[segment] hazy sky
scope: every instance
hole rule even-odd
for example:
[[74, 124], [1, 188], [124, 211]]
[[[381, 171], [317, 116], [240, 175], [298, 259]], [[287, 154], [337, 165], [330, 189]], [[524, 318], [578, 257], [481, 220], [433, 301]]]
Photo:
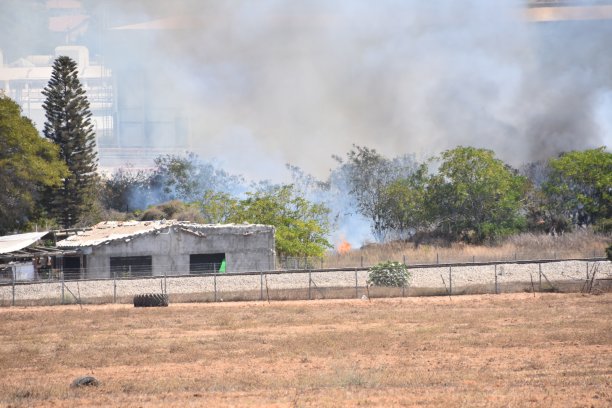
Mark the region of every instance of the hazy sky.
[[[127, 65], [144, 61], [155, 69], [166, 101], [185, 107], [192, 119], [194, 149], [205, 158], [215, 158], [229, 169], [252, 178], [283, 179], [285, 162], [296, 164], [322, 178], [333, 165], [331, 154], [345, 155], [353, 143], [373, 147], [388, 155], [415, 153], [419, 159], [459, 145], [491, 148], [503, 159], [516, 165], [567, 150], [612, 145], [612, 22], [526, 23], [521, 1], [509, 0], [424, 1], [420, 0], [352, 0], [166, 1], [88, 1], [83, 2], [100, 27], [119, 27], [173, 16], [163, 24], [172, 29], [143, 31], [135, 36], [132, 30], [124, 30], [132, 39], [127, 46], [116, 46], [92, 35], [85, 38], [95, 52], [103, 52]], [[11, 14], [13, 1], [1, 0], [0, 12]], [[13, 19], [27, 21], [22, 9]], [[27, 25], [29, 36], [38, 28]], [[2, 38], [10, 34], [0, 29]]]

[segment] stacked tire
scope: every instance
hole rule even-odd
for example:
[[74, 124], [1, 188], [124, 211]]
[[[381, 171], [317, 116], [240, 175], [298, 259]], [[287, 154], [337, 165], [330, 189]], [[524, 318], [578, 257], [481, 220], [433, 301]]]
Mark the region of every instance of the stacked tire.
[[134, 296], [133, 302], [135, 307], [167, 307], [169, 303], [167, 294], [142, 294]]

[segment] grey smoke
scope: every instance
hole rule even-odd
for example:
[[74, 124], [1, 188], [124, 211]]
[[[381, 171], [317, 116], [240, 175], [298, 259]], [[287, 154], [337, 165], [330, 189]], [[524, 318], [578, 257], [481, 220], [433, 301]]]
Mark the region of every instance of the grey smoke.
[[251, 178], [285, 178], [284, 163], [291, 162], [323, 178], [334, 164], [330, 155], [347, 153], [353, 143], [372, 147], [389, 156], [415, 152], [421, 158], [461, 144], [493, 149], [501, 158], [516, 166], [566, 151], [610, 144], [612, 123], [612, 21], [548, 23], [526, 23], [522, 1], [508, 0], [423, 1], [419, 0], [319, 0], [261, 0], [256, 2], [183, 0], [179, 1], [85, 1], [100, 26], [113, 27], [171, 17], [175, 29], [145, 31], [126, 45], [117, 40], [121, 35], [87, 38], [98, 41], [98, 51], [127, 67], [146, 64], [155, 67], [155, 85], [151, 85], [152, 96], [183, 109], [191, 118], [194, 150], [205, 158], [216, 157], [230, 172], [240, 172]]

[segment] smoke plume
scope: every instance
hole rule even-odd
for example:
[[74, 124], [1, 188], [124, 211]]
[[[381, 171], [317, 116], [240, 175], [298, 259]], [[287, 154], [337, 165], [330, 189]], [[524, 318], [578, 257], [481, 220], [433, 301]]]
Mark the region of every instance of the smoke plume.
[[[387, 155], [414, 153], [421, 158], [461, 144], [489, 148], [511, 164], [518, 165], [566, 151], [610, 144], [612, 123], [612, 21], [527, 22], [523, 1], [510, 0], [423, 1], [419, 0], [333, 0], [263, 0], [255, 2], [183, 0], [179, 1], [124, 0], [83, 3], [92, 15], [91, 25], [104, 34], [85, 38], [98, 53], [125, 67], [147, 65], [156, 71], [151, 97], [182, 108], [191, 119], [192, 146], [203, 158], [216, 157], [230, 172], [240, 172], [251, 178], [279, 178], [287, 161], [323, 178], [334, 164], [330, 156], [348, 151], [353, 143], [372, 147]], [[137, 30], [139, 23], [148, 23], [149, 30]], [[129, 33], [131, 40], [124, 44], [122, 33]]]

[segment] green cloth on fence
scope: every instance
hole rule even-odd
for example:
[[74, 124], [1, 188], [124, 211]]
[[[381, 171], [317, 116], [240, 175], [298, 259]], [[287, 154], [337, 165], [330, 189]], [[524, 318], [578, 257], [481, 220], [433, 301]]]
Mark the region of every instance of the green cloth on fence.
[[226, 263], [225, 259], [224, 259], [221, 264], [219, 269], [219, 273], [225, 273], [226, 271]]

